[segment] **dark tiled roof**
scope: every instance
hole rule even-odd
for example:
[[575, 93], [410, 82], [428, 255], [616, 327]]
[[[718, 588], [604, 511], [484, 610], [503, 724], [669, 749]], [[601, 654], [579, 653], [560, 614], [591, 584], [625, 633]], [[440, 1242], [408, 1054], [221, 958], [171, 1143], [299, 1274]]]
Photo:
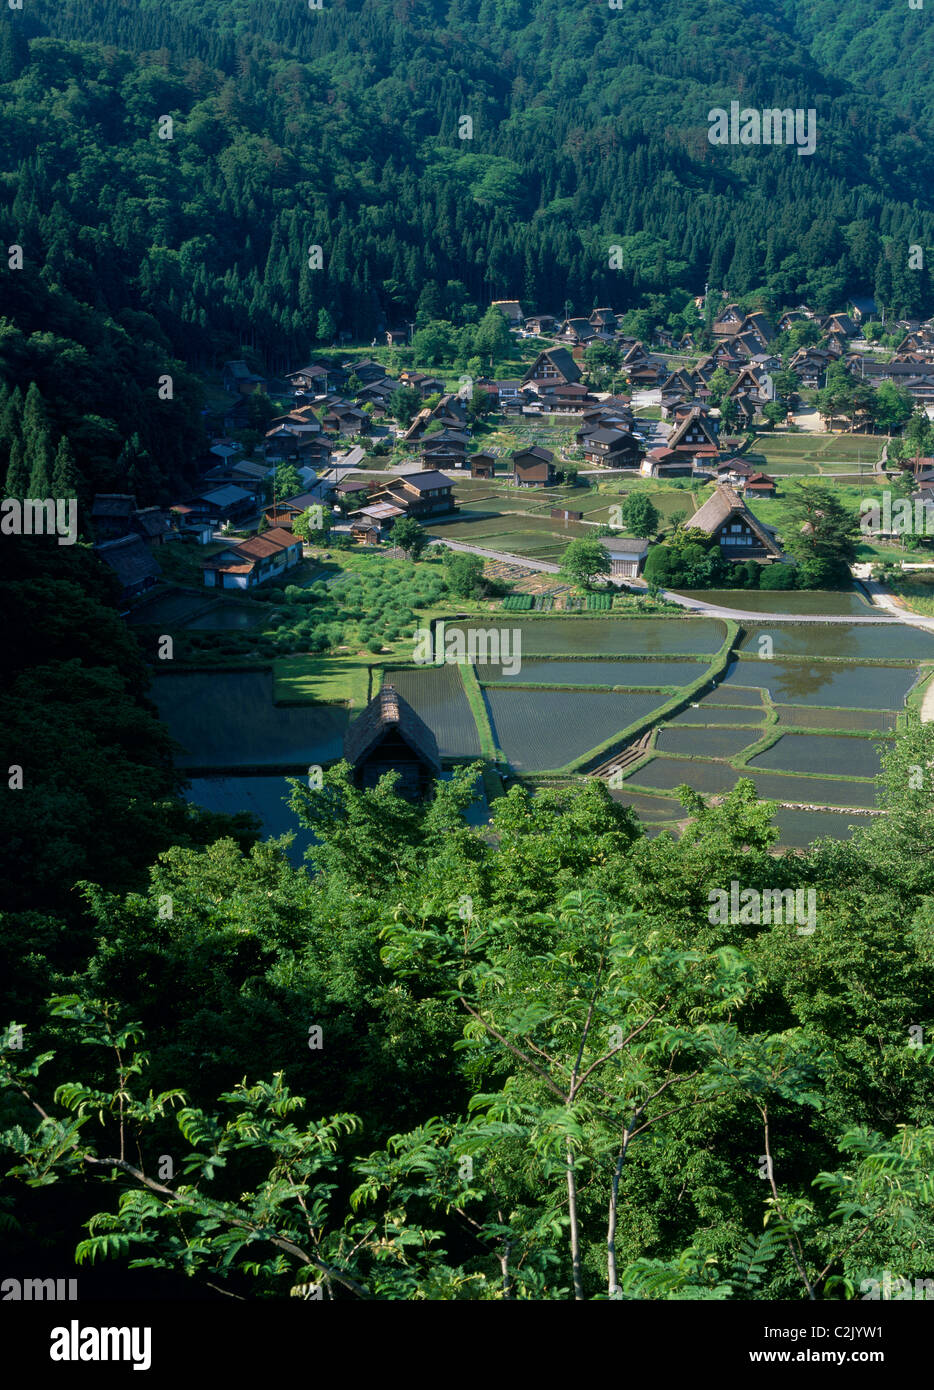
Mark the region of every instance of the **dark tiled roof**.
[[130, 588], [150, 578], [156, 578], [161, 574], [161, 570], [144, 539], [137, 535], [130, 535], [119, 539], [106, 542], [95, 547], [96, 553], [115, 573], [123, 588]]
[[137, 509], [136, 497], [128, 494], [95, 494], [92, 510], [92, 517], [97, 518], [111, 517], [128, 519]]

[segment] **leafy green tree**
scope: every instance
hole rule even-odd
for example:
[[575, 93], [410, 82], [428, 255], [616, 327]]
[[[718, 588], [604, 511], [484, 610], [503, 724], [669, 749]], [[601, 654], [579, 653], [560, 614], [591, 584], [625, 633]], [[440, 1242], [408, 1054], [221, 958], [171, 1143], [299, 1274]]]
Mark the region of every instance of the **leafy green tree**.
[[607, 575], [611, 572], [611, 561], [608, 553], [600, 541], [581, 538], [570, 542], [563, 552], [560, 563], [560, 575], [572, 585], [589, 588], [595, 577]]
[[401, 385], [393, 391], [389, 401], [389, 408], [392, 415], [399, 425], [407, 427], [421, 407], [421, 398], [417, 390]]
[[466, 598], [471, 597], [480, 592], [483, 586], [484, 561], [481, 557], [445, 548], [443, 558], [446, 582], [450, 591], [457, 597]]
[[512, 349], [512, 342], [507, 322], [499, 309], [491, 306], [486, 312], [480, 322], [474, 338], [474, 352], [488, 361], [494, 366], [510, 356]]
[[274, 485], [276, 497], [280, 500], [286, 500], [291, 497], [299, 495], [304, 490], [304, 485], [296, 467], [291, 464], [278, 464], [275, 470], [275, 480]]
[[720, 407], [724, 396], [732, 383], [733, 377], [722, 367], [718, 366], [712, 375], [708, 384], [710, 391], [710, 405], [716, 408]]
[[849, 577], [849, 566], [855, 558], [859, 534], [859, 520], [828, 485], [804, 480], [786, 494], [786, 510], [788, 518], [783, 537], [786, 550], [799, 562], [799, 586], [809, 587], [846, 582]]
[[633, 535], [651, 538], [659, 531], [660, 515], [647, 493], [635, 491], [628, 494], [621, 508], [623, 520], [627, 528]]
[[319, 505], [315, 509], [308, 508], [292, 521], [292, 533], [307, 544], [326, 544], [333, 522], [333, 516], [329, 508]]
[[453, 355], [453, 325], [446, 321], [434, 321], [415, 331], [412, 341], [412, 348], [415, 359], [419, 364], [434, 366], [451, 359]]
[[876, 424], [889, 433], [894, 433], [909, 421], [915, 408], [912, 396], [905, 388], [897, 386], [894, 382], [882, 381], [876, 390], [874, 415]]
[[337, 325], [333, 315], [323, 306], [318, 312], [316, 328], [316, 337], [319, 342], [326, 343], [332, 343], [336, 335]]
[[393, 544], [404, 551], [411, 560], [417, 560], [428, 544], [428, 537], [422, 526], [415, 518], [407, 517], [399, 517], [393, 524], [390, 535]]

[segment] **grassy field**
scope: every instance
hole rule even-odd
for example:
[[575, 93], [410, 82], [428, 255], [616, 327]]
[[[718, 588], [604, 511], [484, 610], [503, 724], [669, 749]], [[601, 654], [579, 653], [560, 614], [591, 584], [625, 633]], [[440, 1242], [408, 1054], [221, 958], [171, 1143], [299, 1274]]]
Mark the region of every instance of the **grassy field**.
[[814, 433], [802, 431], [794, 434], [758, 435], [746, 458], [761, 458], [778, 471], [782, 471], [782, 465], [797, 462], [812, 465], [815, 470], [826, 463], [857, 464], [874, 464], [880, 457], [885, 440], [883, 436], [831, 433]]
[[[295, 655], [275, 660], [273, 664], [274, 686], [274, 698], [277, 702], [310, 701], [329, 703], [348, 700], [353, 708], [362, 708], [366, 704], [369, 685], [369, 666], [378, 660], [374, 655], [368, 660], [357, 655], [336, 653], [325, 655]], [[411, 651], [411, 640], [404, 645]]]

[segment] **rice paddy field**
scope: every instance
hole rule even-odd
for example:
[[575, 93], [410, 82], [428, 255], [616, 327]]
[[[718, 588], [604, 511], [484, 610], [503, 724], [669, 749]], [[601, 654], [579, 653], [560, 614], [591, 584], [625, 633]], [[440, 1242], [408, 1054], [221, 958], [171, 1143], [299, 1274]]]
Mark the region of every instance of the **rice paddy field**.
[[783, 735], [770, 748], [750, 759], [749, 766], [754, 768], [777, 769], [792, 772], [811, 772], [817, 769], [842, 776], [873, 778], [881, 771], [881, 758], [877, 742], [869, 738], [788, 733]]
[[441, 756], [479, 756], [481, 751], [476, 724], [465, 693], [459, 669], [455, 664], [392, 671], [385, 674], [384, 683], [391, 683], [434, 733]]
[[740, 611], [762, 613], [788, 613], [805, 616], [870, 616], [874, 613], [881, 614], [881, 610], [876, 609], [855, 590], [835, 591], [804, 590], [774, 591], [731, 589], [714, 590], [678, 590], [686, 597]]
[[548, 690], [510, 690], [494, 687], [484, 691], [496, 743], [503, 751], [513, 769], [519, 772], [535, 772], [562, 767], [652, 711], [659, 703], [659, 697], [651, 694]]
[[719, 689], [754, 686], [766, 689], [775, 703], [834, 706], [867, 709], [900, 709], [918, 676], [917, 667], [877, 666], [861, 666], [850, 662], [802, 663], [751, 659], [732, 662]]
[[[732, 758], [739, 754], [743, 749], [756, 742], [761, 735], [758, 729], [740, 729], [724, 727], [688, 728], [666, 726], [659, 731], [656, 737], [655, 747], [657, 751], [667, 754], [695, 757]], [[769, 766], [782, 766], [782, 764], [769, 764]]]
[[778, 806], [773, 821], [780, 831], [779, 845], [788, 848], [805, 848], [815, 840], [826, 837], [844, 841], [851, 838], [856, 826], [871, 824], [871, 818], [864, 816], [856, 817], [847, 813], [806, 811]]
[[[690, 653], [713, 655], [724, 642], [726, 627], [720, 620], [705, 618], [603, 618], [549, 617], [536, 619], [523, 617], [508, 624], [499, 623], [521, 633], [521, 651], [523, 655], [576, 655], [593, 657], [615, 655], [646, 655], [675, 656]], [[458, 625], [468, 631], [480, 623], [466, 622]], [[492, 622], [482, 624], [485, 629], [496, 625]]]
[[760, 726], [765, 715], [764, 705], [754, 706], [734, 709], [702, 701], [696, 707], [692, 705], [678, 714], [669, 722], [673, 725], [713, 726], [734, 725]]
[[[718, 707], [724, 705], [764, 710], [760, 689], [750, 687], [744, 688], [737, 684], [730, 686], [721, 685], [701, 696], [698, 703], [700, 709], [704, 710], [710, 707]], [[703, 722], [702, 718], [695, 722]]]
[[340, 757], [349, 720], [348, 710], [338, 706], [314, 705], [286, 707], [273, 704], [273, 681], [269, 670], [192, 672], [154, 677], [151, 694], [165, 723], [182, 750], [175, 760], [181, 768], [224, 769], [260, 766], [297, 766], [327, 762]]
[[522, 660], [519, 671], [512, 675], [504, 667], [492, 664], [476, 667], [482, 684], [527, 684], [557, 686], [576, 686], [605, 685], [615, 687], [643, 687], [656, 688], [687, 685], [704, 673], [706, 663], [685, 661], [572, 661], [552, 660], [546, 661]]
[[776, 656], [825, 656], [856, 661], [887, 659], [902, 660], [934, 660], [934, 634], [899, 622], [887, 624], [794, 624], [750, 625], [745, 628], [746, 634], [739, 643], [739, 650], [758, 654], [761, 636], [769, 636]]
[[263, 825], [263, 838], [277, 837], [288, 832], [293, 832], [295, 837], [288, 853], [289, 861], [296, 867], [303, 863], [305, 851], [314, 840], [312, 833], [302, 827], [287, 805], [291, 789], [284, 776], [212, 776], [192, 779], [186, 797], [188, 801], [214, 812], [233, 815], [243, 811], [258, 816]]
[[841, 731], [876, 731], [881, 733], [894, 732], [897, 718], [895, 711], [875, 710], [868, 711], [853, 709], [830, 709], [812, 706], [779, 705], [775, 707], [780, 725], [795, 725], [801, 727], [823, 729], [837, 729]]
[[649, 763], [637, 769], [627, 781], [632, 781], [634, 790], [673, 790], [682, 783], [705, 795], [720, 795], [732, 788], [741, 777], [751, 778], [760, 798], [806, 805], [872, 808], [876, 801], [876, 787], [872, 781], [849, 781], [823, 777], [773, 773], [758, 773], [752, 770], [736, 769], [723, 762], [706, 762], [674, 757], [656, 757]]

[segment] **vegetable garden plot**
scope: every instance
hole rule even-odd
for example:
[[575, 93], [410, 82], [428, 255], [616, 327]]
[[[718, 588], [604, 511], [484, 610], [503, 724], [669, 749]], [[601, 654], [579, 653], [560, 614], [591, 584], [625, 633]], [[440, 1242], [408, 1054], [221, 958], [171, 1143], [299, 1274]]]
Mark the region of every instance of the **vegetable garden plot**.
[[185, 751], [176, 759], [180, 767], [241, 767], [321, 763], [341, 757], [344, 735], [349, 723], [349, 711], [338, 706], [312, 705], [284, 707], [274, 705], [272, 676], [269, 671], [214, 672], [156, 676], [153, 681], [153, 698], [171, 734]]
[[479, 756], [481, 751], [476, 727], [457, 666], [449, 664], [386, 672], [383, 684], [392, 684], [400, 695], [408, 702], [434, 733], [441, 756]]
[[593, 685], [661, 687], [687, 685], [704, 674], [704, 662], [632, 661], [545, 661], [523, 660], [517, 673], [511, 676], [503, 666], [494, 664], [478, 665], [477, 670], [481, 683], [527, 683], [552, 686], [569, 685]]
[[814, 664], [751, 659], [733, 662], [720, 688], [728, 688], [735, 684], [747, 687], [753, 684], [768, 689], [774, 702], [870, 709], [900, 709], [918, 674], [917, 668], [860, 665], [841, 662]]
[[686, 756], [730, 759], [761, 737], [761, 729], [705, 728], [678, 728], [669, 726], [660, 730], [656, 738], [655, 748], [660, 752]]
[[562, 767], [607, 740], [659, 706], [664, 698], [653, 694], [538, 690], [512, 690], [493, 688], [484, 691], [491, 717], [495, 740], [515, 769], [530, 772]]
[[868, 659], [934, 659], [934, 634], [899, 623], [883, 625], [801, 624], [750, 625], [738, 648], [758, 655], [760, 635], [767, 635], [772, 641], [774, 654], [780, 657], [785, 655], [830, 657], [860, 661]]
[[796, 725], [809, 728], [834, 729], [845, 731], [867, 731], [894, 732], [897, 720], [896, 712], [881, 710], [825, 709], [816, 706], [778, 705], [777, 709], [779, 725]]
[[872, 778], [881, 771], [881, 758], [874, 740], [865, 738], [827, 735], [789, 734], [784, 735], [768, 749], [750, 760], [749, 767], [787, 770], [793, 772], [817, 772], [847, 776]]

